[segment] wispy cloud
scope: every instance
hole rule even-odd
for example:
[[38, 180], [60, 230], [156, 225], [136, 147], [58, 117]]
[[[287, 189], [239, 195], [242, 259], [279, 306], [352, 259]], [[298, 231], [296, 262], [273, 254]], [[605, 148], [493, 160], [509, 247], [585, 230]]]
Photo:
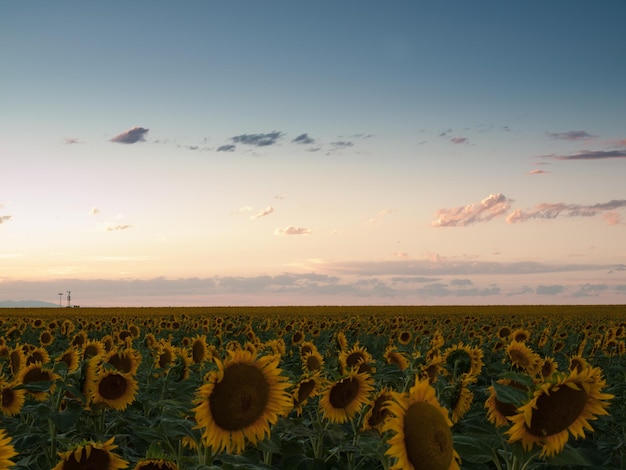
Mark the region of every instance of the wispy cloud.
[[302, 144], [313, 144], [316, 140], [310, 137], [309, 137], [307, 133], [304, 133], [291, 140], [293, 143]]
[[489, 221], [494, 218], [504, 214], [510, 208], [512, 200], [500, 193], [492, 194], [479, 202], [453, 208], [443, 209], [437, 210], [435, 214], [436, 219], [430, 224], [435, 227], [454, 226], [464, 226], [476, 223]]
[[569, 155], [549, 155], [545, 158], [550, 158], [558, 160], [596, 160], [616, 158], [626, 158], [626, 151], [616, 150], [602, 151], [598, 151], [585, 150]]
[[232, 152], [235, 150], [236, 146], [233, 144], [227, 144], [217, 147], [216, 151], [221, 152]]
[[331, 145], [337, 149], [346, 148], [354, 146], [354, 143], [350, 141], [334, 141], [336, 142], [331, 142]]
[[100, 214], [100, 209], [96, 207], [92, 207], [89, 212], [89, 215], [96, 215]]
[[531, 219], [554, 219], [560, 216], [569, 217], [591, 217], [609, 211], [613, 211], [620, 208], [626, 207], [626, 200], [612, 200], [605, 203], [599, 203], [590, 205], [557, 203], [543, 203], [536, 206], [532, 209], [524, 211], [519, 208], [510, 213], [506, 219], [507, 223], [517, 223], [524, 222]]
[[234, 143], [238, 143], [246, 145], [261, 147], [274, 145], [280, 138], [283, 134], [278, 131], [271, 131], [273, 132], [262, 134], [264, 133], [254, 134], [243, 134], [232, 137], [231, 139]]
[[274, 211], [273, 207], [269, 206], [268, 207], [262, 210], [256, 214], [251, 216], [250, 218], [253, 220], [267, 216], [272, 213], [274, 212]]
[[312, 233], [311, 229], [301, 227], [297, 227], [290, 225], [284, 228], [277, 228], [274, 233], [274, 234], [278, 236], [293, 235], [306, 235]]
[[549, 136], [554, 139], [562, 140], [579, 141], [584, 140], [588, 140], [598, 137], [595, 135], [593, 135], [583, 130], [575, 130], [571, 131], [551, 133], [548, 133]]
[[106, 226], [106, 230], [109, 231], [117, 231], [126, 230], [132, 228], [132, 225], [126, 224], [121, 224], [113, 225], [115, 224], [110, 224]]
[[64, 140], [64, 144], [68, 145], [75, 144], [84, 143], [75, 137], [66, 137]]
[[457, 145], [463, 144], [467, 144], [469, 143], [469, 139], [465, 137], [454, 137], [450, 139], [450, 142]]
[[111, 142], [127, 144], [133, 144], [139, 142], [145, 141], [145, 136], [150, 130], [142, 127], [136, 126], [123, 132], [110, 139]]
[[0, 216], [0, 224], [2, 224], [7, 221], [11, 219], [13, 217], [10, 215], [3, 215], [5, 216]]
[[541, 175], [550, 173], [549, 171], [538, 169], [534, 169], [530, 171], [527, 173], [530, 175]]

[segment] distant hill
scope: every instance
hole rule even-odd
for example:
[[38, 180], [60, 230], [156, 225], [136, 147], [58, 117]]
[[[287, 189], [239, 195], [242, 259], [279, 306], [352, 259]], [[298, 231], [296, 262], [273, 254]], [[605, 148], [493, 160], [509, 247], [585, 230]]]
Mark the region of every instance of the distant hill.
[[0, 308], [22, 308], [45, 307], [54, 307], [58, 308], [60, 306], [55, 303], [41, 301], [31, 300], [24, 300], [20, 301], [8, 300], [0, 300]]

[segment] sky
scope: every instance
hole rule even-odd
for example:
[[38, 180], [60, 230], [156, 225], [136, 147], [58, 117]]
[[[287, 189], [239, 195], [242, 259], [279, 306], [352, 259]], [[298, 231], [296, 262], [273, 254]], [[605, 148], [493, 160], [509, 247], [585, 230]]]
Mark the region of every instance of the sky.
[[72, 292], [72, 303], [80, 306], [626, 304], [626, 53], [626, 1], [408, 1], [168, 1], [154, 0], [91, 2], [1, 1], [0, 7], [0, 299], [60, 302], [59, 293]]

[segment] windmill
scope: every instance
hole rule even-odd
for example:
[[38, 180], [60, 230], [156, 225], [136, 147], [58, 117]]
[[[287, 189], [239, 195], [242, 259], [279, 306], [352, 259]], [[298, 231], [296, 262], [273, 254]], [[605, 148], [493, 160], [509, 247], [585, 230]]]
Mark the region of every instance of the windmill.
[[62, 301], [63, 293], [61, 292], [62, 293], [58, 293], [59, 297], [59, 306], [61, 309], [62, 305]]
[[70, 308], [71, 306], [71, 291], [68, 290], [67, 293], [67, 306], [65, 307]]

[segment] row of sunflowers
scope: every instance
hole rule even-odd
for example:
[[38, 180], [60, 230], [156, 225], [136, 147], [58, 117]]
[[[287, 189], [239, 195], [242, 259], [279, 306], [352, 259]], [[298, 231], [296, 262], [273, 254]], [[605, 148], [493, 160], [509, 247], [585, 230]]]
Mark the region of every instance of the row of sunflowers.
[[596, 307], [516, 307], [482, 308], [356, 307], [102, 309], [34, 309], [4, 310], [0, 316], [0, 468], [61, 470], [290, 469], [440, 469], [625, 468], [626, 402], [624, 373], [626, 362], [626, 308], [615, 306]]

